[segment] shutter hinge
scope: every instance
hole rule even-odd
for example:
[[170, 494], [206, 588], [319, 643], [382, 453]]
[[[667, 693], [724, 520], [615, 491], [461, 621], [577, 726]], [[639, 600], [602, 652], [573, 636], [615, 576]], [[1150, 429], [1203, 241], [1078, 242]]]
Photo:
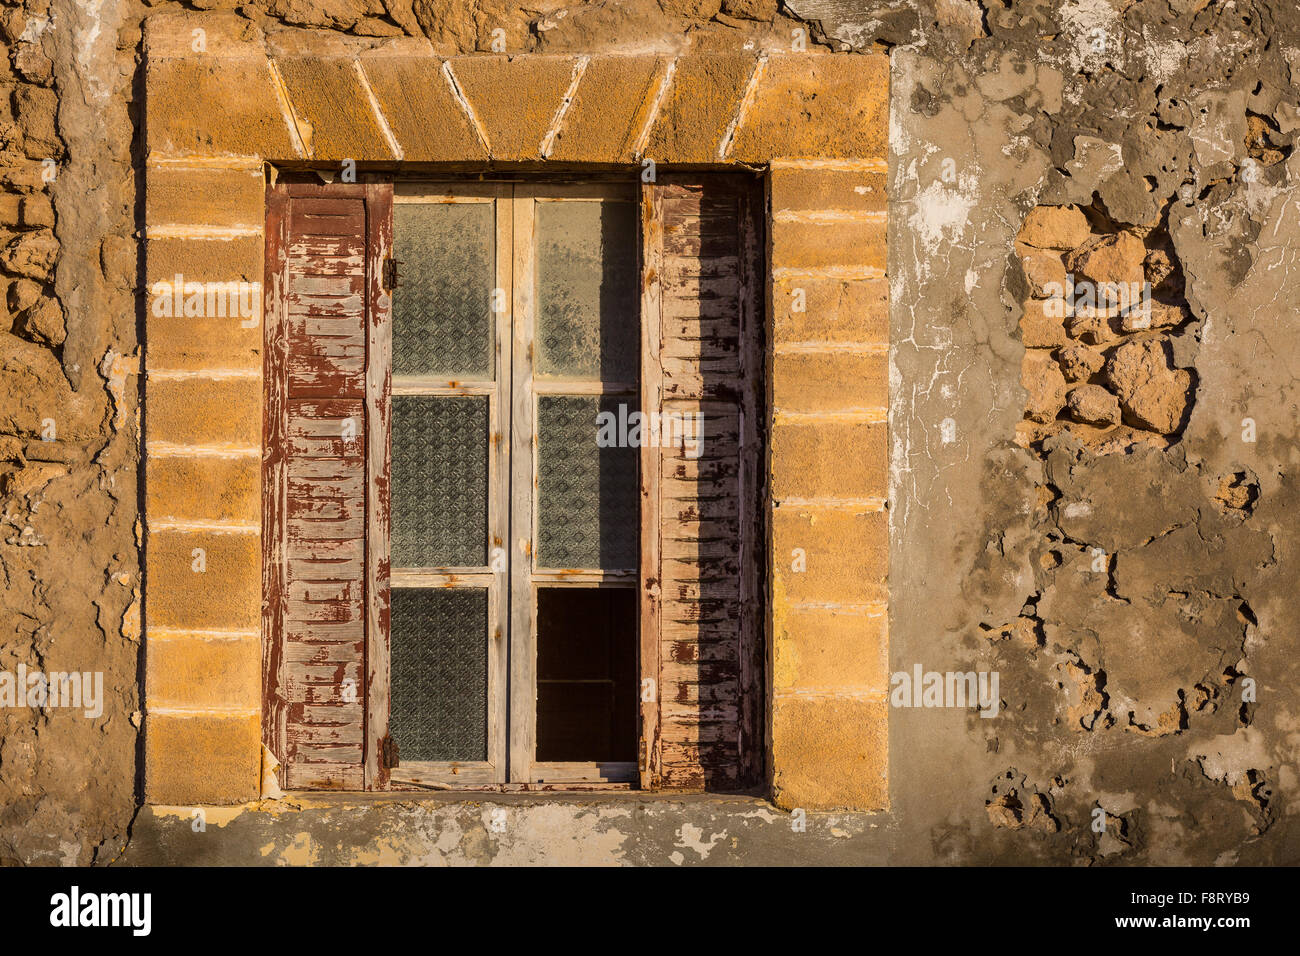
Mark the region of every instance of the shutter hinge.
[[399, 767], [399, 748], [395, 739], [390, 735], [386, 735], [379, 740], [380, 755], [380, 763], [384, 769], [393, 769]]
[[390, 291], [396, 288], [399, 283], [399, 260], [390, 257], [383, 260], [382, 275], [383, 285], [384, 291]]

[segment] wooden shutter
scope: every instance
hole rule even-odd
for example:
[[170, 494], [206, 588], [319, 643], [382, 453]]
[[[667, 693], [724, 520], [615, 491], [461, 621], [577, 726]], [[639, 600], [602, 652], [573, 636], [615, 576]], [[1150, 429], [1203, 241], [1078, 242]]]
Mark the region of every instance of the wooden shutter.
[[386, 773], [379, 760], [380, 742], [387, 734], [389, 370], [390, 366], [389, 297], [383, 287], [383, 267], [391, 242], [391, 186], [292, 184], [268, 187], [263, 489], [264, 659], [264, 742], [281, 763], [280, 783], [288, 789], [362, 789], [385, 785]]
[[704, 431], [698, 458], [679, 446], [642, 448], [642, 679], [654, 681], [655, 694], [642, 694], [641, 786], [671, 789], [737, 789], [755, 784], [762, 769], [759, 563], [763, 538], [758, 500], [761, 479], [758, 432], [762, 361], [761, 325], [762, 249], [755, 180], [743, 176], [699, 174], [665, 179], [643, 188], [643, 408], [652, 412], [702, 415]]

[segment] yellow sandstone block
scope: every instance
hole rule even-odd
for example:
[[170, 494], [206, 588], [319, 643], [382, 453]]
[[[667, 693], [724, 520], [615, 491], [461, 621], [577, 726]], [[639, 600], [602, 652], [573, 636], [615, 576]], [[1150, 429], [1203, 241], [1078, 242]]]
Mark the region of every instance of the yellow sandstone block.
[[230, 804], [256, 800], [260, 794], [261, 749], [260, 714], [240, 715], [203, 714], [178, 715], [149, 714], [145, 726], [145, 798], [148, 803], [171, 805]]
[[773, 425], [771, 441], [772, 496], [779, 501], [788, 498], [801, 499], [886, 497], [888, 489], [888, 473], [887, 425], [882, 422], [778, 421]]
[[855, 697], [786, 697], [777, 695], [772, 716], [773, 802], [785, 809], [825, 810], [842, 808], [863, 811], [888, 809], [888, 703]]

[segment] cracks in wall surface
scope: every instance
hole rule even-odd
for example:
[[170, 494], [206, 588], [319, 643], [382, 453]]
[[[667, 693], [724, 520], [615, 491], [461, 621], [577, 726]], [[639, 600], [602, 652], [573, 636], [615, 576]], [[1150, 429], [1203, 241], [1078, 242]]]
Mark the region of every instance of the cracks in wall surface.
[[[891, 118], [893, 327], [891, 629], [896, 666], [955, 647], [1001, 673], [1006, 719], [966, 721], [970, 742], [926, 744], [903, 727], [894, 732], [924, 749], [911, 772], [931, 761], [970, 776], [1009, 760], [1025, 780], [1064, 781], [1050, 800], [1059, 834], [1024, 826], [1026, 798], [984, 795], [982, 804], [1006, 842], [984, 845], [979, 824], [912, 811], [930, 827], [932, 852], [991, 860], [1029, 848], [1043, 860], [1174, 862], [1287, 858], [1277, 779], [1297, 780], [1296, 756], [1287, 742], [1296, 717], [1295, 666], [1281, 649], [1296, 640], [1283, 597], [1298, 582], [1283, 560], [1294, 537], [1279, 516], [1296, 505], [1294, 433], [1295, 365], [1282, 344], [1293, 340], [1294, 255], [1296, 171], [1291, 149], [1300, 121], [1292, 85], [1298, 18], [1274, 4], [1251, 4], [1251, 12], [1183, 5], [1007, 2], [983, 4], [983, 25], [1000, 46], [939, 29], [895, 48]], [[1125, 323], [1126, 308], [1044, 317], [1045, 285], [1069, 274], [1152, 284], [1152, 323]], [[903, 226], [941, 186], [945, 158], [969, 218], [933, 244], [917, 243]], [[1246, 754], [1227, 772], [1204, 774], [1185, 752], [1221, 738]], [[959, 354], [965, 388], [957, 396], [938, 394], [949, 350]], [[1218, 826], [1199, 852], [1186, 844], [1196, 819]], [[946, 417], [960, 448], [937, 440]], [[964, 230], [980, 237], [973, 248], [957, 237]]]
[[[899, 860], [973, 862], [1018, 858], [1091, 862], [1269, 862], [1294, 857], [1297, 702], [1293, 511], [1300, 505], [1294, 305], [1300, 295], [1296, 72], [1300, 64], [1300, 22], [1288, 4], [1072, 0], [861, 0], [715, 0], [448, 6], [416, 0], [344, 0], [326, 5], [256, 0], [242, 15], [280, 34], [306, 27], [350, 34], [361, 45], [425, 36], [434, 53], [633, 52], [789, 50], [795, 28], [807, 30], [812, 49], [892, 50], [890, 274], [891, 288], [891, 642], [898, 662], [978, 659], [1002, 671], [1003, 718], [971, 718], [957, 735], [930, 735], [894, 711]], [[130, 782], [136, 732], [140, 576], [136, 535], [136, 199], [140, 160], [132, 141], [141, 106], [131, 89], [144, 7], [33, 0], [0, 13], [10, 114], [0, 133], [7, 352], [0, 372], [11, 400], [0, 412], [0, 585], [12, 634], [0, 666], [61, 664], [66, 654], [104, 664], [116, 712], [98, 725], [62, 725], [62, 717], [3, 715], [0, 857], [15, 862], [111, 861], [136, 816]], [[1093, 256], [1134, 235], [1148, 256], [1164, 249], [1182, 277], [1178, 323], [1155, 330], [1083, 331], [1050, 348], [1026, 343], [1021, 321], [1031, 277], [1015, 245], [1034, 209], [1078, 209], [1086, 223]], [[1077, 382], [1110, 392], [1108, 365], [1121, 340], [1161, 339], [1134, 361], [1141, 373], [1187, 371], [1186, 402], [1174, 429], [1147, 428], [1121, 405], [1111, 446], [1084, 440], [1114, 414], [1108, 399], [1063, 401], [1025, 448], [1014, 441], [1027, 404], [1022, 378], [1026, 347], [1048, 351], [1084, 347], [1066, 361]], [[467, 858], [490, 860], [495, 850], [465, 835]], [[57, 767], [68, 740], [84, 760]], [[55, 440], [42, 440], [44, 419], [55, 418]]]

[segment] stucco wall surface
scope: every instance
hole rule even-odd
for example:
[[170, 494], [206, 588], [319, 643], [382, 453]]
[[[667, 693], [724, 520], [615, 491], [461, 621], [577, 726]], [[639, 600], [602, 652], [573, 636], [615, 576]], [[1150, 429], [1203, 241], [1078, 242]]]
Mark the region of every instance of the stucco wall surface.
[[[139, 808], [141, 679], [139, 510], [142, 149], [142, 21], [157, 10], [230, 9], [287, 45], [303, 26], [368, 37], [425, 36], [438, 56], [491, 53], [495, 29], [510, 53], [787, 51], [801, 29], [814, 47], [889, 53], [890, 490], [890, 672], [996, 671], [1002, 705], [990, 719], [969, 708], [891, 707], [888, 815], [807, 815], [815, 841], [849, 832], [837, 862], [1276, 863], [1300, 860], [1296, 789], [1300, 666], [1294, 617], [1297, 399], [1294, 349], [1300, 217], [1296, 154], [1300, 13], [1283, 0], [996, 0], [753, 0], [461, 6], [392, 0], [190, 5], [36, 0], [0, 12], [8, 112], [0, 111], [0, 260], [10, 325], [0, 366], [0, 602], [5, 630], [0, 666], [104, 671], [104, 712], [97, 719], [17, 708], [0, 711], [0, 861], [41, 864], [202, 859], [269, 845], [266, 857], [306, 863], [324, 833], [341, 862], [377, 854], [388, 827], [400, 827], [403, 859], [423, 861], [440, 838], [471, 841], [473, 861], [509, 860], [509, 841], [491, 841], [493, 818], [470, 804], [253, 808], [199, 834], [187, 815]], [[1112, 363], [1106, 329], [1063, 324], [1058, 345], [1027, 344], [1025, 314], [1036, 300], [1023, 229], [1035, 208], [1083, 211], [1089, 234], [1044, 241], [1065, 258], [1096, 237], [1134, 235], [1146, 251], [1134, 267], [1149, 277], [1162, 250], [1178, 279], [1167, 291], [1179, 320], [1161, 330], [1112, 333], [1157, 342], [1131, 363]], [[738, 847], [708, 860], [761, 857], [750, 806], [583, 811], [540, 801], [509, 810], [506, 826], [604, 827], [603, 814], [630, 814], [616, 831], [652, 842], [659, 827], [688, 862], [701, 855], [687, 844], [725, 831]], [[1104, 442], [1046, 363], [1026, 360], [1026, 345], [1045, 353], [1083, 346], [1105, 360], [1087, 383], [1115, 396], [1126, 438]], [[1028, 434], [1024, 422], [1044, 418], [1051, 434]]]

